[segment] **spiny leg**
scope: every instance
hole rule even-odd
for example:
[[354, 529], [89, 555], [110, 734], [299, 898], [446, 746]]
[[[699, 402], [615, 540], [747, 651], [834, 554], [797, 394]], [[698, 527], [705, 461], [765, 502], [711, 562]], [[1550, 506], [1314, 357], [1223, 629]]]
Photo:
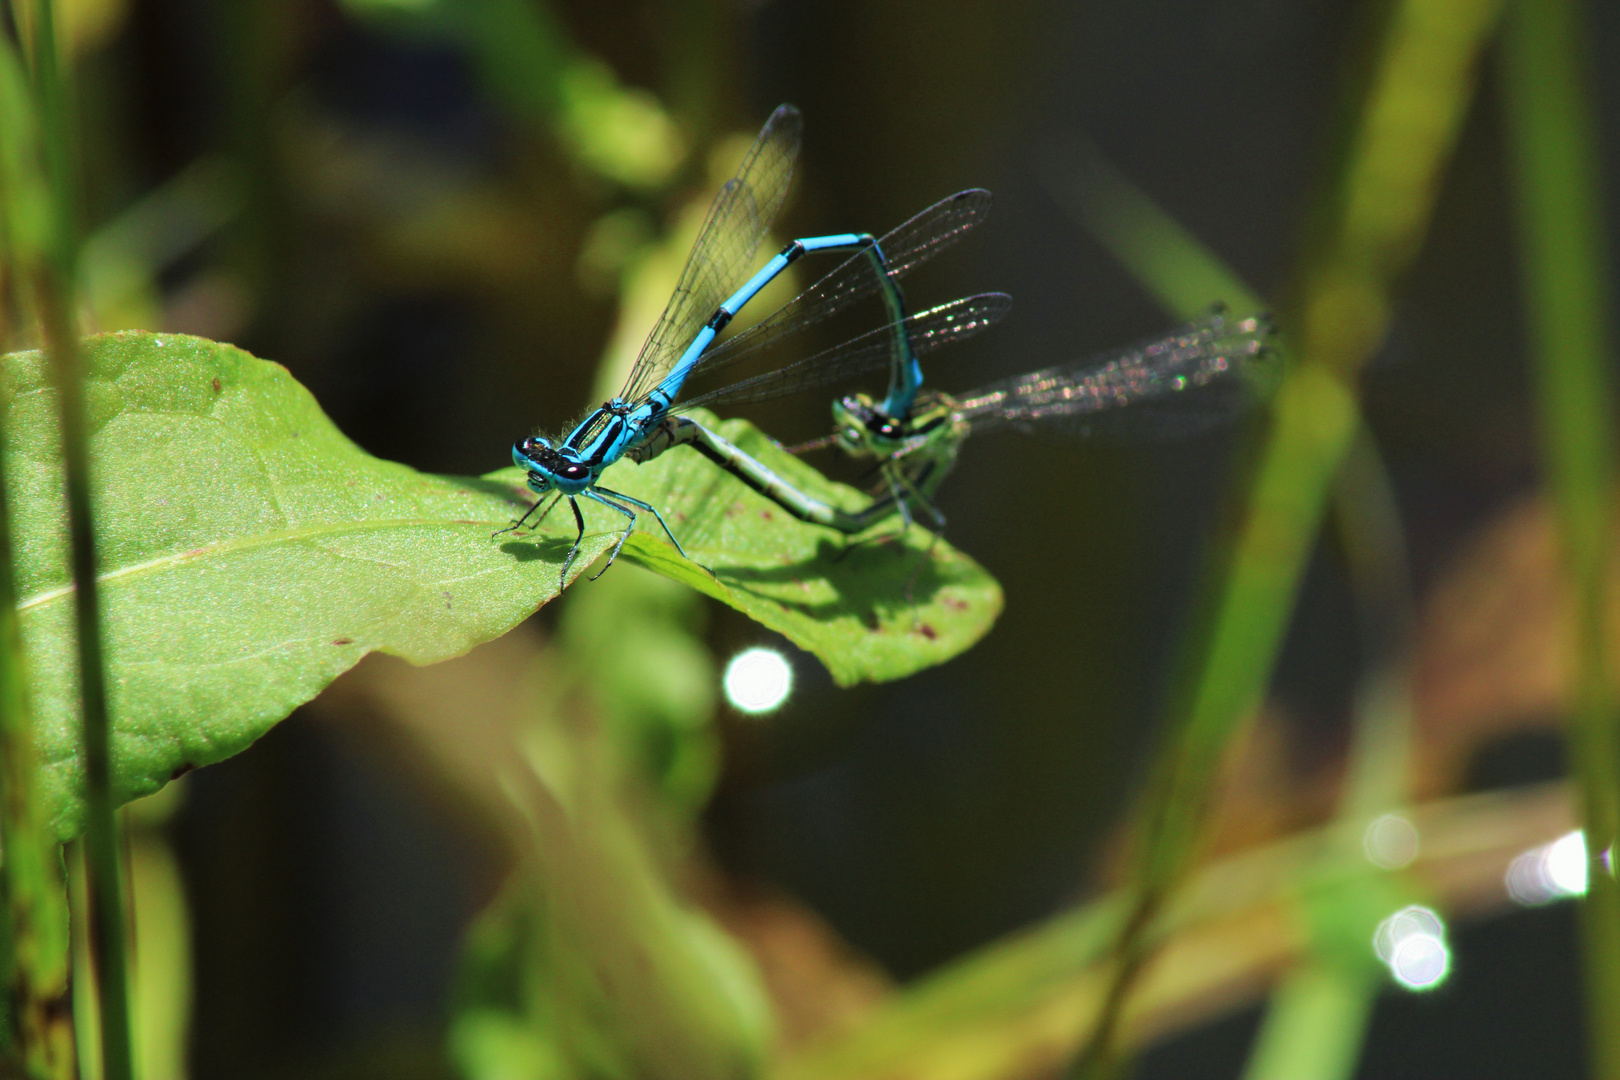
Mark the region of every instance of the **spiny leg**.
[[[594, 491], [581, 492], [588, 499], [594, 499], [605, 507], [610, 507], [630, 519], [629, 525], [624, 525], [624, 533], [619, 533], [619, 540], [608, 554], [608, 563], [591, 576], [591, 582], [608, 572], [613, 560], [619, 558], [619, 550], [635, 530], [635, 512], [628, 507], [623, 507], [609, 499], [604, 499]], [[610, 492], [616, 495], [620, 492]], [[619, 495], [620, 499], [625, 495]]]
[[921, 490], [906, 471], [900, 468], [898, 456], [888, 464], [899, 482], [906, 490], [911, 498], [928, 513], [934, 522], [937, 530], [942, 531], [946, 524], [946, 518]]
[[[682, 557], [701, 567], [713, 576], [717, 576], [712, 569], [701, 563], [696, 563], [684, 549], [669, 527], [656, 507], [638, 499], [598, 485], [596, 491], [602, 492], [629, 503], [654, 515]], [[619, 545], [622, 546], [622, 538]]]
[[905, 496], [891, 471], [891, 462], [886, 460], [877, 466], [877, 472], [889, 490], [888, 500], [894, 505], [902, 523], [899, 530], [875, 536], [868, 536], [846, 541], [837, 557], [841, 559], [856, 547], [869, 543], [878, 543], [885, 544], [898, 540], [902, 541], [909, 533], [913, 520]]
[[[513, 531], [521, 527], [528, 518], [546, 501], [546, 497], [542, 495], [526, 512], [522, 517], [507, 527], [496, 531], [492, 535], [492, 539], [496, 536]], [[536, 528], [549, 511], [550, 507], [536, 519]], [[561, 493], [557, 493], [557, 497], [552, 502], [552, 506], [556, 506], [556, 501], [561, 498]]]
[[901, 473], [891, 458], [882, 468], [882, 475], [889, 488], [891, 497], [894, 501], [902, 522], [901, 537], [909, 533], [913, 520], [908, 502], [902, 490]]
[[565, 560], [560, 573], [559, 589], [566, 587], [568, 571], [577, 556], [581, 546], [585, 528], [582, 514], [576, 500], [573, 496], [567, 496], [568, 500], [574, 515], [578, 531], [576, 539]]
[[662, 517], [660, 512], [652, 505], [638, 499], [610, 489], [597, 485], [596, 490], [605, 494], [621, 500], [653, 514], [683, 558], [691, 559]]
[[586, 489], [582, 494], [601, 504], [626, 515], [629, 520], [626, 527], [611, 550], [609, 557], [602, 570], [591, 576], [589, 580], [594, 581], [604, 574], [616, 558], [634, 528], [636, 518], [633, 511], [604, 497], [595, 490]]
[[905, 598], [908, 605], [914, 602], [913, 591], [917, 576], [924, 565], [929, 561], [936, 546], [939, 542], [946, 524], [946, 519], [942, 512], [919, 490], [908, 474], [898, 466], [897, 462], [891, 461], [887, 466], [893, 471], [898, 482], [904, 486], [909, 493], [928, 513], [933, 520], [935, 527], [931, 532], [931, 541], [915, 561], [907, 578], [905, 589]]

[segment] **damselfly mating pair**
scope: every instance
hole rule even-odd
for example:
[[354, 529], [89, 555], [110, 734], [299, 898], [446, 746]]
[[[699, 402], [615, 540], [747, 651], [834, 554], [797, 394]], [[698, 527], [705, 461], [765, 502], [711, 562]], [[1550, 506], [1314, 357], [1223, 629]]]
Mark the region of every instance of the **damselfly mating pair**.
[[[622, 457], [644, 462], [676, 444], [693, 445], [799, 518], [847, 532], [860, 531], [893, 511], [876, 509], [853, 516], [802, 493], [764, 466], [690, 418], [673, 416], [677, 397], [693, 373], [725, 367], [876, 292], [884, 298], [889, 324], [835, 348], [773, 372], [680, 403], [679, 408], [762, 400], [832, 382], [885, 363], [900, 371], [919, 371], [915, 354], [977, 332], [1002, 317], [1011, 301], [1002, 293], [970, 297], [908, 316], [897, 278], [950, 245], [985, 217], [989, 193], [972, 189], [942, 200], [880, 239], [855, 232], [795, 240], [749, 277], [754, 253], [784, 201], [799, 146], [801, 123], [797, 110], [783, 105], [773, 113], [737, 172], [716, 197], [670, 301], [641, 350], [623, 389], [559, 439], [533, 435], [516, 443], [511, 454], [540, 500], [504, 533], [520, 526], [553, 495], [541, 515], [566, 498], [579, 531], [561, 569], [564, 582], [583, 541], [584, 523], [577, 498], [584, 497], [624, 515], [628, 520], [608, 556], [610, 566], [635, 526], [635, 508], [651, 512], [683, 556], [687, 554], [656, 507], [600, 484], [604, 471]], [[855, 254], [789, 303], [748, 330], [716, 345], [715, 337], [764, 286], [805, 253], [850, 250]]]
[[[1008, 380], [956, 398], [924, 388], [918, 355], [986, 329], [1008, 312], [1011, 298], [998, 292], [972, 296], [909, 315], [897, 278], [962, 237], [988, 214], [989, 193], [975, 188], [946, 198], [882, 237], [849, 233], [794, 240], [749, 277], [753, 256], [785, 198], [799, 144], [801, 116], [786, 104], [773, 113], [735, 175], [716, 197], [675, 289], [620, 392], [559, 438], [532, 436], [515, 443], [511, 454], [539, 499], [506, 533], [567, 498], [578, 532], [560, 572], [564, 584], [586, 532], [577, 498], [590, 499], [628, 518], [600, 574], [611, 565], [636, 524], [635, 508], [651, 512], [682, 556], [684, 549], [656, 507], [601, 485], [604, 471], [623, 456], [642, 463], [678, 445], [690, 445], [798, 519], [854, 535], [896, 514], [909, 527], [913, 504], [944, 525], [931, 500], [967, 434], [1000, 423], [1073, 426], [1073, 418], [1220, 382], [1237, 389], [1205, 410], [1211, 417], [1230, 413], [1251, 397], [1248, 364], [1262, 356], [1268, 328], [1259, 319], [1229, 324], [1219, 312], [1154, 343]], [[878, 461], [884, 485], [866, 508], [852, 514], [808, 495], [682, 411], [695, 407], [755, 402], [834, 382], [888, 364], [890, 387], [881, 404], [862, 394], [844, 398], [833, 406], [838, 429], [830, 439], [848, 453]], [[692, 374], [726, 367], [875, 293], [885, 301], [887, 324], [804, 360], [677, 404], [677, 397]], [[850, 258], [760, 323], [718, 344], [715, 337], [762, 288], [804, 254], [819, 251], [854, 252]]]

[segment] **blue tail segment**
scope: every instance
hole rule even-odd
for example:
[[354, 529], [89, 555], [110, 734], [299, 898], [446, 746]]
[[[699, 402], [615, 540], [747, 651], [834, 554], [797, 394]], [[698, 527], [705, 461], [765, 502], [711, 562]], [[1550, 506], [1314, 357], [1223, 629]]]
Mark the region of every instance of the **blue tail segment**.
[[[901, 323], [905, 317], [905, 303], [898, 284], [889, 273], [878, 241], [870, 234], [847, 233], [793, 240], [787, 245], [745, 284], [723, 303], [696, 336], [668, 374], [652, 392], [663, 400], [665, 410], [671, 405], [687, 379], [717, 336], [730, 322], [764, 287], [805, 254], [813, 252], [858, 251], [865, 254], [882, 285], [881, 290], [891, 323]], [[901, 356], [910, 356], [910, 350], [901, 335], [897, 347], [903, 350]]]

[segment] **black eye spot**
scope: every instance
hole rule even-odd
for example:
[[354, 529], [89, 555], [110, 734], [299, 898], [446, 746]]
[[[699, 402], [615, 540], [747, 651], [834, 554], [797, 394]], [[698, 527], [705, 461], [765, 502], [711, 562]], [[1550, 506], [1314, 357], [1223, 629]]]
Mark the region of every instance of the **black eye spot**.
[[562, 470], [562, 475], [566, 478], [572, 480], [581, 479], [587, 475], [587, 470], [582, 466], [578, 464], [571, 464]]

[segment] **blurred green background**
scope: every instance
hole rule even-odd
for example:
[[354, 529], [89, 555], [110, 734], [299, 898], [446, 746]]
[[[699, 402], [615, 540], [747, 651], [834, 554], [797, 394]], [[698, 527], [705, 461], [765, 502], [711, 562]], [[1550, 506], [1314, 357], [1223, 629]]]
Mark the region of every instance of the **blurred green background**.
[[[1341, 144], [1387, 5], [1320, 0], [1092, 0], [1079, 4], [463, 0], [82, 0], [65, 8], [78, 83], [87, 207], [86, 296], [93, 328], [148, 327], [224, 339], [289, 367], [349, 436], [373, 453], [436, 472], [480, 473], [502, 466], [514, 437], [559, 428], [616, 383], [597, 371], [635, 345], [669, 286], [654, 264], [684, 208], [705, 203], [733, 145], [784, 100], [804, 111], [807, 135], [795, 189], [777, 237], [888, 228], [955, 189], [983, 185], [997, 196], [990, 225], [906, 283], [914, 304], [995, 288], [1014, 294], [1015, 313], [997, 330], [938, 357], [929, 377], [954, 390], [1148, 336], [1175, 321], [1082, 223], [1087, 166], [1097, 152], [1272, 303], [1286, 303], [1309, 220]], [[541, 611], [532, 630], [566, 645], [614, 729], [678, 820], [696, 819], [709, 892], [778, 899], [861, 954], [872, 987], [921, 975], [1118, 880], [1123, 824], [1144, 782], [1211, 543], [1223, 536], [1223, 485], [1255, 441], [1260, 418], [1176, 442], [1055, 444], [1005, 435], [972, 441], [941, 500], [951, 539], [1003, 582], [1008, 608], [990, 638], [955, 662], [897, 684], [838, 691], [815, 661], [726, 609], [660, 593], [629, 566]], [[190, 927], [190, 1076], [451, 1075], [442, 1045], [463, 932], [498, 890], [511, 858], [489, 824], [364, 695], [325, 695], [239, 758], [187, 777], [176, 803], [139, 832], [172, 839]], [[1413, 792], [1430, 798], [1562, 777], [1557, 681], [1546, 675], [1534, 530], [1538, 476], [1496, 58], [1489, 54], [1421, 249], [1397, 292], [1391, 329], [1362, 378], [1368, 422], [1391, 478], [1419, 606]], [[1551, 1077], [1583, 1074], [1573, 919], [1568, 905], [1502, 915], [1458, 931], [1452, 981], [1422, 999], [1389, 988], [1374, 1013], [1359, 1076]], [[1313, 555], [1268, 701], [1223, 850], [1324, 820], [1343, 769], [1357, 689], [1368, 670], [1344, 545], [1331, 528]], [[1140, 1063], [1139, 1076], [1237, 1076], [1260, 1013], [1241, 987], [1221, 1020], [1161, 1039]], [[798, 683], [787, 707], [763, 722], [715, 708], [715, 659], [762, 642], [792, 653]], [[1589, 5], [1606, 193], [1619, 173], [1620, 11]], [[813, 395], [749, 414], [786, 443], [822, 434], [828, 401]], [[661, 665], [689, 677], [652, 705], [613, 697]], [[632, 617], [592, 614], [592, 595], [682, 630], [636, 636]]]

